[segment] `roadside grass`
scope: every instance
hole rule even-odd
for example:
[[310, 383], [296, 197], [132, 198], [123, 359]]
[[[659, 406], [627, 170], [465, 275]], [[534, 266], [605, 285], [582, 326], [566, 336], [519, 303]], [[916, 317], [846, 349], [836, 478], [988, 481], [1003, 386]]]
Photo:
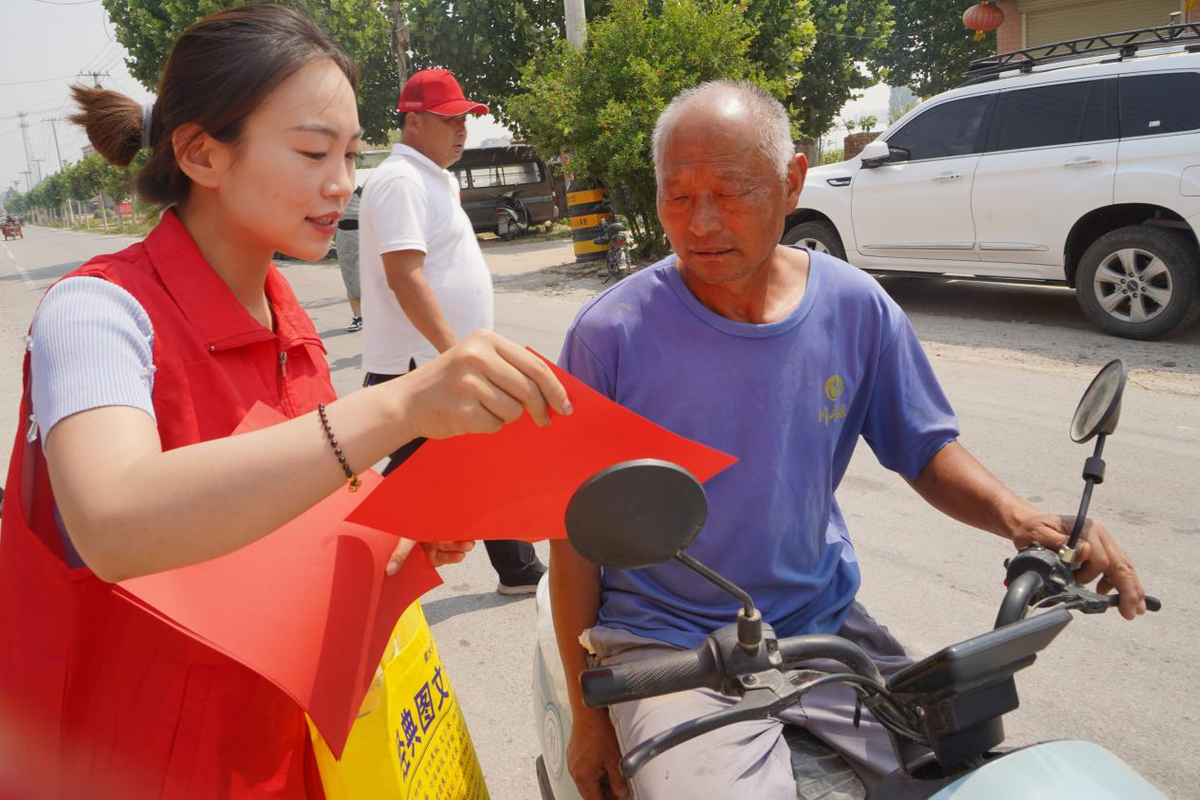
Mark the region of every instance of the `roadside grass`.
[[104, 235], [145, 237], [159, 222], [159, 214], [141, 217], [135, 224], [126, 220], [121, 227], [114, 221], [110, 219], [109, 226], [106, 230], [101, 220], [88, 219], [86, 225], [77, 224], [72, 226], [63, 222], [51, 222], [39, 223], [43, 227]]
[[[549, 231], [542, 224], [532, 228], [530, 233], [516, 238], [512, 242], [526, 242], [533, 243], [560, 240], [571, 238], [572, 231], [568, 224], [556, 222]], [[481, 241], [502, 241], [496, 234], [489, 232], [476, 234]]]

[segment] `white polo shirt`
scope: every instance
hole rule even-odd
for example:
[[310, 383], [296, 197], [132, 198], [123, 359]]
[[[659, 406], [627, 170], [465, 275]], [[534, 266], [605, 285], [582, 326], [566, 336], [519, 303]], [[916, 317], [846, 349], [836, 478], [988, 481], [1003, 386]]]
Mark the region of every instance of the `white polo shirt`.
[[423, 273], [449, 326], [460, 339], [481, 328], [493, 328], [494, 306], [492, 280], [468, 217], [461, 207], [458, 184], [454, 176], [408, 145], [395, 144], [391, 155], [375, 169], [364, 189], [359, 210], [360, 256], [364, 343], [363, 368], [369, 372], [394, 375], [408, 372], [410, 358], [421, 364], [439, 355], [436, 349], [410, 322], [385, 279], [381, 255], [392, 251], [417, 250], [425, 253]]

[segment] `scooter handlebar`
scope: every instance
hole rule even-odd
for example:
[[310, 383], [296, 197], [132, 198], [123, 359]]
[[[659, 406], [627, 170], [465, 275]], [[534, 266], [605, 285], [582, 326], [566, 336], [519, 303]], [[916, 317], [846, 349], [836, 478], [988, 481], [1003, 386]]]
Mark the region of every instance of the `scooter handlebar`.
[[828, 659], [840, 662], [856, 674], [882, 684], [884, 680], [876, 665], [866, 653], [857, 645], [839, 636], [826, 634], [806, 634], [778, 640], [778, 647], [782, 662], [786, 665], [793, 665], [816, 659]]
[[707, 639], [697, 648], [613, 665], [586, 669], [579, 676], [585, 705], [594, 708], [696, 688], [720, 689], [721, 675], [717, 659]]
[[[1147, 610], [1151, 612], [1156, 612], [1161, 610], [1161, 602], [1158, 598], [1149, 595], [1145, 595], [1144, 600]], [[1113, 594], [1108, 596], [1110, 606], [1115, 607], [1119, 605], [1120, 601], [1120, 594]]]

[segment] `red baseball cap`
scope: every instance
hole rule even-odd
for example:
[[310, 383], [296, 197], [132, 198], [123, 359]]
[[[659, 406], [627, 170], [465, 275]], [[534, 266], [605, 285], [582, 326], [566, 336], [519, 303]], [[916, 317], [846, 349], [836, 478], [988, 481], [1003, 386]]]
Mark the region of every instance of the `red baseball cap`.
[[426, 111], [443, 116], [456, 116], [466, 113], [480, 115], [488, 113], [488, 107], [484, 104], [466, 99], [456, 78], [447, 70], [435, 68], [418, 71], [405, 82], [399, 97], [398, 108], [399, 112], [419, 112]]

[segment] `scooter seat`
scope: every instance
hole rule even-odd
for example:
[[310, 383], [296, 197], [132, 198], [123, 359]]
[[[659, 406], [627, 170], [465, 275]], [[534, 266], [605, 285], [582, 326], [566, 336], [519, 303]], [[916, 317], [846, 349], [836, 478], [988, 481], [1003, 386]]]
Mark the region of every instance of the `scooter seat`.
[[866, 790], [860, 779], [850, 765], [834, 750], [804, 728], [785, 724], [783, 736], [790, 750], [792, 767], [796, 783], [796, 800], [866, 800]]

